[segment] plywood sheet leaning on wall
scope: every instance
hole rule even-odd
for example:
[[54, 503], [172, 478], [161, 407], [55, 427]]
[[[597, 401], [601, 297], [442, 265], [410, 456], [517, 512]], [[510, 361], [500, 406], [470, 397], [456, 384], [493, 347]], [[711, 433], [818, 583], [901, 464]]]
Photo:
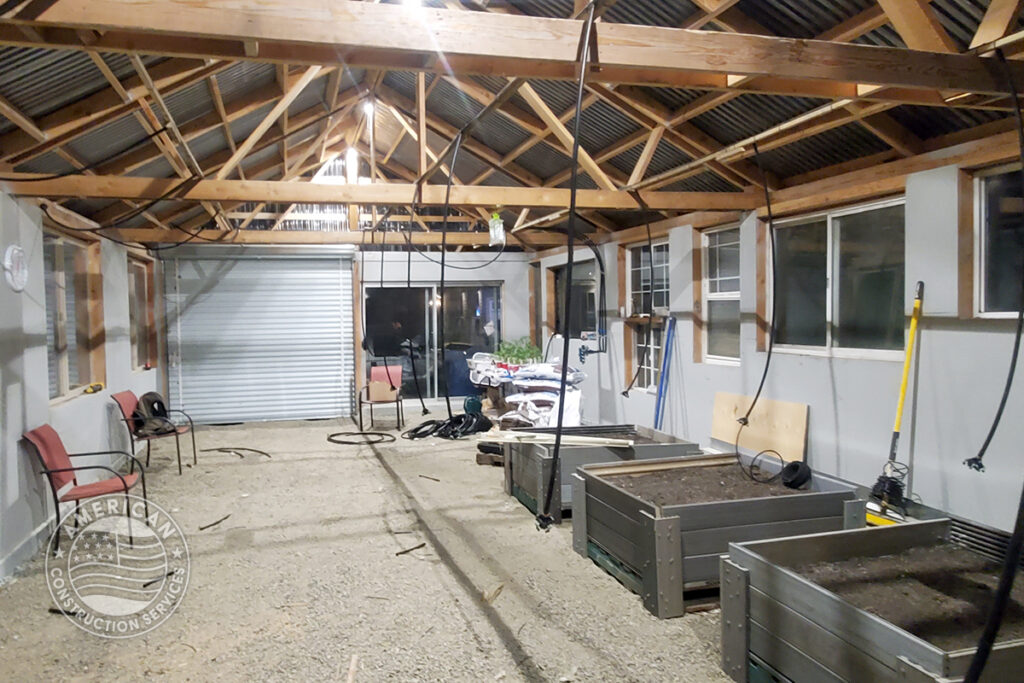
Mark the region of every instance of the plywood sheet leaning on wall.
[[[742, 431], [739, 445], [745, 451], [754, 453], [767, 449], [777, 450], [786, 461], [805, 460], [808, 405], [768, 399], [761, 397], [749, 417], [748, 424]], [[740, 425], [737, 420], [745, 415], [751, 404], [753, 397], [721, 392], [715, 394], [711, 438], [734, 445]]]

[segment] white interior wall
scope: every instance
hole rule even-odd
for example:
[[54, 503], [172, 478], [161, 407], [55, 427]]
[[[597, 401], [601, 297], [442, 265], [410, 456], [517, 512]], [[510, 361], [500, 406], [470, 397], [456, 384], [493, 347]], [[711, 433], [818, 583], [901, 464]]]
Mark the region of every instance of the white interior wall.
[[[14, 243], [24, 248], [29, 265], [29, 285], [19, 294], [0, 281], [0, 489], [0, 578], [8, 575], [46, 540], [53, 514], [49, 488], [41, 475], [35, 453], [21, 438], [21, 433], [49, 422], [61, 436], [70, 453], [128, 448], [128, 437], [116, 416], [116, 408], [109, 395], [128, 388], [139, 394], [159, 389], [159, 371], [134, 371], [131, 366], [126, 251], [122, 246], [104, 240], [101, 253], [102, 263], [104, 318], [106, 330], [106, 388], [101, 392], [50, 402], [48, 391], [41, 214], [38, 209], [0, 193], [0, 251]], [[79, 460], [77, 464], [107, 464], [111, 459], [106, 456]], [[96, 473], [82, 473], [80, 481], [87, 482], [98, 478]]]
[[[1003, 387], [1013, 343], [1014, 320], [964, 319], [957, 318], [958, 168], [947, 167], [910, 176], [906, 193], [906, 309], [909, 316], [916, 280], [926, 281], [925, 308], [904, 416], [899, 459], [912, 464], [910, 491], [930, 506], [1004, 530], [1012, 528], [1024, 471], [1016, 454], [1024, 435], [1024, 424], [1017, 418], [1024, 410], [1024, 391], [1018, 385], [1011, 395], [1003, 421], [986, 458], [986, 473], [968, 471], [962, 461], [974, 455], [986, 435]], [[887, 456], [903, 361], [826, 357], [775, 350], [763, 397], [809, 404], [807, 461], [813, 468], [869, 487], [876, 479]], [[737, 366], [693, 362], [692, 229], [684, 225], [670, 231], [671, 313], [677, 321], [663, 430], [709, 445], [714, 394], [721, 391], [752, 395], [760, 378], [766, 354], [756, 350], [756, 220], [751, 214], [741, 224], [741, 364]], [[582, 369], [589, 374], [584, 387], [584, 415], [587, 422], [653, 424], [655, 395], [635, 390], [624, 399], [624, 325], [617, 309], [616, 245], [603, 246], [608, 270], [609, 354], [590, 357]], [[543, 269], [564, 264], [565, 254], [542, 259]], [[576, 259], [589, 259], [589, 250], [577, 250]], [[538, 306], [545, 306], [546, 291], [539, 293]], [[575, 366], [577, 342], [573, 342], [571, 358]]]

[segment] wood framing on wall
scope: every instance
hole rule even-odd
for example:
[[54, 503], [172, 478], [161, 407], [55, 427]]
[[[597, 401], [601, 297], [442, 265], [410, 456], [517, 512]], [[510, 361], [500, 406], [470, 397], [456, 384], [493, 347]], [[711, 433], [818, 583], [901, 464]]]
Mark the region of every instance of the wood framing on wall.
[[703, 234], [695, 229], [692, 233], [692, 246], [691, 253], [693, 277], [693, 284], [692, 288], [693, 298], [693, 361], [700, 364], [703, 360], [704, 321], [703, 302]]
[[549, 337], [557, 332], [557, 327], [556, 323], [557, 315], [557, 295], [554, 268], [547, 268], [545, 272], [545, 319], [544, 323], [546, 332], [546, 337]]
[[975, 316], [975, 185], [973, 175], [961, 170], [958, 175], [958, 314], [961, 319], [969, 319]]
[[757, 351], [766, 351], [770, 324], [768, 311], [769, 261], [769, 227], [764, 221], [758, 221], [756, 225], [756, 347]]

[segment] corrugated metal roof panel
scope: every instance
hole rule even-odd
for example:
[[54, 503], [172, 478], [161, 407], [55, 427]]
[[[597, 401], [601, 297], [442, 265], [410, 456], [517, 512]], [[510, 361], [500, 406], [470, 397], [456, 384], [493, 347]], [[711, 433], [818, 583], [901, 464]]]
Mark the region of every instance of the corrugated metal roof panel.
[[288, 107], [289, 115], [296, 115], [302, 112], [320, 105], [321, 107], [325, 101], [325, 93], [327, 82], [327, 78], [319, 78], [311, 82], [295, 99]]
[[147, 138], [148, 134], [142, 127], [134, 116], [129, 115], [114, 121], [76, 139], [67, 146], [81, 159], [90, 164], [96, 163], [103, 159], [109, 158], [141, 142]]
[[843, 21], [874, 5], [874, 0], [830, 0], [826, 3], [819, 0], [742, 0], [737, 4], [737, 9], [764, 26], [775, 35], [798, 38], [813, 38]]
[[[510, 80], [504, 77], [476, 76], [471, 79], [486, 88], [491, 92], [496, 94], [502, 90]], [[531, 106], [517, 93], [509, 98], [509, 103], [525, 111], [532, 112]]]
[[[613, 143], [639, 130], [640, 126], [606, 102], [597, 101], [582, 113], [580, 125], [580, 142], [584, 149], [591, 153], [596, 153], [606, 148]], [[569, 132], [573, 132], [575, 123], [575, 116], [566, 123]]]
[[[645, 177], [655, 175], [687, 163], [691, 157], [670, 143], [662, 140], [654, 154]], [[640, 144], [611, 159], [610, 163], [624, 173], [631, 174], [645, 146], [644, 144]]]
[[701, 11], [696, 5], [686, 0], [661, 0], [656, 2], [616, 2], [603, 16], [603, 20], [612, 22], [633, 24], [678, 27], [682, 24], [684, 20], [696, 12]]
[[415, 100], [416, 88], [416, 74], [413, 72], [395, 71], [388, 71], [381, 82], [410, 100]]
[[892, 26], [888, 25], [884, 25], [852, 41], [857, 44], [901, 48], [906, 46], [902, 39]]
[[442, 80], [433, 90], [427, 99], [427, 105], [431, 112], [453, 125], [460, 128], [479, 113], [484, 107], [478, 103], [449, 82]]
[[763, 131], [823, 104], [825, 100], [807, 98], [749, 94], [745, 94], [729, 101], [712, 110], [701, 115], [692, 120], [694, 124], [722, 144], [727, 145]]
[[534, 79], [529, 81], [531, 85], [545, 103], [553, 110], [556, 115], [560, 115], [571, 107], [575, 107], [578, 88], [577, 84], [569, 81], [559, 81]]
[[500, 154], [505, 155], [530, 137], [530, 134], [501, 114], [486, 117], [478, 127], [473, 130], [472, 137], [478, 140]]
[[[207, 82], [204, 80], [166, 96], [164, 99], [176, 123], [180, 125], [214, 109]], [[154, 107], [158, 117], [163, 121], [163, 112]]]
[[240, 61], [215, 75], [223, 100], [227, 102], [238, 98], [251, 91], [274, 82], [276, 77], [274, 65], [247, 61]]
[[790, 145], [761, 153], [761, 162], [765, 169], [782, 177], [789, 177], [889, 150], [889, 146], [858, 124], [853, 123], [796, 142]]
[[0, 53], [0, 94], [30, 118], [37, 118], [107, 87], [107, 80], [84, 52], [65, 50], [51, 50], [32, 48], [1, 48]]
[[571, 162], [568, 156], [554, 149], [545, 142], [535, 146], [515, 160], [522, 167], [543, 179], [553, 176], [569, 167]]
[[49, 152], [45, 154], [17, 166], [15, 170], [19, 172], [29, 173], [52, 174], [71, 173], [77, 170], [54, 152]]
[[901, 124], [923, 139], [929, 138], [965, 129], [1010, 116], [1002, 112], [956, 108], [946, 108], [904, 105], [890, 110], [889, 114]]

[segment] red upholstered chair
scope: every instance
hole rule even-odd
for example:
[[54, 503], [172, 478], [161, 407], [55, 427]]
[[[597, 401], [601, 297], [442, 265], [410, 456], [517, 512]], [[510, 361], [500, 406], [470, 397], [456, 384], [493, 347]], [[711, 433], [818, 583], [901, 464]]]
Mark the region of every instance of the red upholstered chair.
[[[47, 475], [51, 490], [55, 511], [55, 524], [60, 527], [60, 503], [74, 501], [77, 513], [80, 500], [111, 494], [123, 493], [127, 499], [129, 490], [141, 481], [145, 510], [148, 518], [148, 498], [146, 492], [144, 469], [134, 455], [121, 451], [105, 451], [69, 454], [56, 431], [48, 423], [24, 434], [24, 438], [33, 445], [43, 466], [41, 473]], [[100, 465], [72, 466], [71, 458], [85, 456], [119, 454], [128, 457], [131, 461], [130, 473], [122, 475], [111, 467]], [[105, 470], [114, 476], [87, 484], [78, 484], [76, 473], [87, 470]], [[54, 553], [59, 547], [59, 533], [54, 533]], [[133, 472], [137, 464], [140, 473]]]
[[135, 441], [145, 441], [147, 449], [146, 456], [146, 465], [150, 465], [151, 447], [151, 442], [156, 439], [173, 436], [176, 441], [178, 470], [180, 476], [182, 472], [180, 434], [191, 433], [194, 466], [197, 464], [196, 447], [193, 421], [184, 411], [168, 409], [168, 413], [176, 413], [184, 416], [189, 424], [185, 425], [177, 425], [166, 419], [162, 420], [173, 427], [173, 431], [159, 434], [138, 434], [133, 414], [139, 402], [138, 398], [132, 391], [124, 391], [112, 395], [112, 399], [116, 402], [122, 414], [122, 419], [129, 434], [133, 452], [135, 448]]
[[370, 409], [371, 429], [374, 425], [373, 414], [373, 405], [394, 403], [396, 407], [398, 430], [404, 426], [404, 416], [401, 391], [402, 381], [402, 365], [392, 365], [390, 366], [371, 366], [370, 371], [370, 382], [358, 393], [359, 428], [363, 432], [363, 404], [368, 405]]

